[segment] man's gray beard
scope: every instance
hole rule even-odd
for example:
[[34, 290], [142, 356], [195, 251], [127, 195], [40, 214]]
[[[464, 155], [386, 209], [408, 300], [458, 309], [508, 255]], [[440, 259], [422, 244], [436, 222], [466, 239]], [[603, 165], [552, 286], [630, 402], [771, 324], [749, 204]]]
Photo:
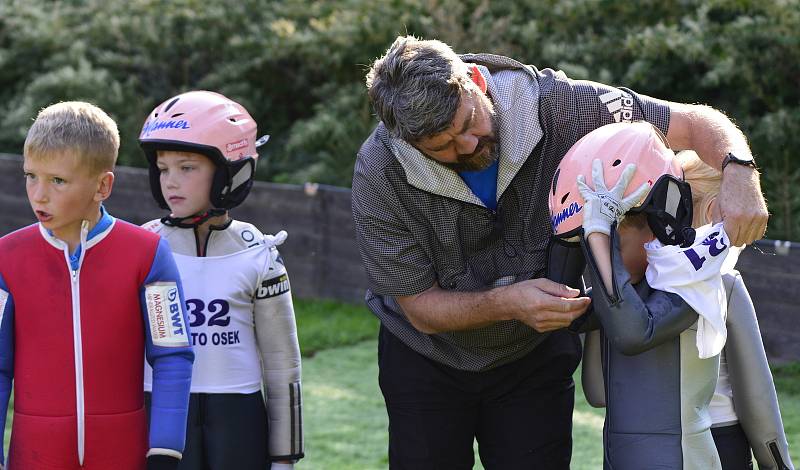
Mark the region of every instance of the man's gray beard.
[[484, 149], [488, 146], [488, 152], [482, 152], [478, 155], [473, 154], [467, 155], [459, 155], [456, 163], [444, 162], [438, 162], [443, 165], [457, 172], [470, 171], [479, 171], [487, 168], [499, 158], [499, 123], [497, 114], [491, 114], [491, 121], [492, 131], [491, 136], [481, 137], [478, 145]]

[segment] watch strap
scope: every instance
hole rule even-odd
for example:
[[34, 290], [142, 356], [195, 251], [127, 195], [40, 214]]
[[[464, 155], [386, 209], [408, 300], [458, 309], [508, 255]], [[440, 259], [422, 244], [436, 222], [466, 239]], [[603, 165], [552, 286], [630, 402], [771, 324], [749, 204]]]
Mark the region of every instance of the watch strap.
[[729, 163], [735, 163], [741, 165], [750, 167], [754, 169], [758, 169], [752, 157], [749, 159], [741, 159], [736, 157], [733, 153], [729, 152], [728, 153], [723, 160], [721, 170], [722, 168], [723, 173], [725, 168]]

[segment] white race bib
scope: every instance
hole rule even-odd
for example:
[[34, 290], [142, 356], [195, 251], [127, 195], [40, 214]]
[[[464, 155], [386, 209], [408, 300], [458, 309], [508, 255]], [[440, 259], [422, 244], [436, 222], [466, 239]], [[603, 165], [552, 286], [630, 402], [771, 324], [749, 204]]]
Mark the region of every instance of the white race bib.
[[720, 353], [726, 341], [727, 296], [721, 276], [723, 264], [730, 251], [730, 243], [722, 222], [715, 225], [707, 225], [697, 228], [695, 241], [691, 247], [663, 246], [656, 240], [645, 244], [648, 262], [646, 276], [648, 283], [652, 288], [678, 294], [698, 313], [697, 346], [700, 359], [710, 358]]
[[[192, 393], [252, 393], [260, 390], [262, 383], [261, 359], [254, 328], [254, 302], [289, 294], [289, 282], [285, 272], [269, 272], [276, 277], [262, 281], [262, 275], [269, 262], [271, 253], [270, 246], [259, 244], [229, 255], [201, 257], [173, 254], [183, 283], [190, 334], [188, 339], [195, 355], [191, 388]], [[152, 379], [150, 368], [145, 368], [145, 390], [151, 390]]]

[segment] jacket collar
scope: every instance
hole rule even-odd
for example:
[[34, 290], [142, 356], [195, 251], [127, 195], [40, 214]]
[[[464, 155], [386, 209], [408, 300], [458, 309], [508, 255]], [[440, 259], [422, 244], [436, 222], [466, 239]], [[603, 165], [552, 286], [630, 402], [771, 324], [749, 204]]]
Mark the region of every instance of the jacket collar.
[[[111, 231], [117, 220], [107, 212], [101, 204], [100, 208], [101, 216], [97, 223], [92, 229], [87, 232], [86, 239], [86, 248], [87, 250], [103, 240]], [[43, 238], [51, 245], [60, 250], [64, 250], [68, 245], [63, 241], [54, 236], [51, 231], [47, 229], [39, 222], [39, 231]]]

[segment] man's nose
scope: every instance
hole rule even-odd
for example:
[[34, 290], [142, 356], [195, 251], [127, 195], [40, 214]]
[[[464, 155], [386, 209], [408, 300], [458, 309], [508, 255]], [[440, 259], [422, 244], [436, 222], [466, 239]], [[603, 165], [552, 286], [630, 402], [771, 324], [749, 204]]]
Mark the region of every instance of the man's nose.
[[479, 142], [479, 138], [471, 133], [461, 134], [455, 138], [456, 147], [456, 151], [461, 155], [471, 154], [475, 151], [477, 147]]

